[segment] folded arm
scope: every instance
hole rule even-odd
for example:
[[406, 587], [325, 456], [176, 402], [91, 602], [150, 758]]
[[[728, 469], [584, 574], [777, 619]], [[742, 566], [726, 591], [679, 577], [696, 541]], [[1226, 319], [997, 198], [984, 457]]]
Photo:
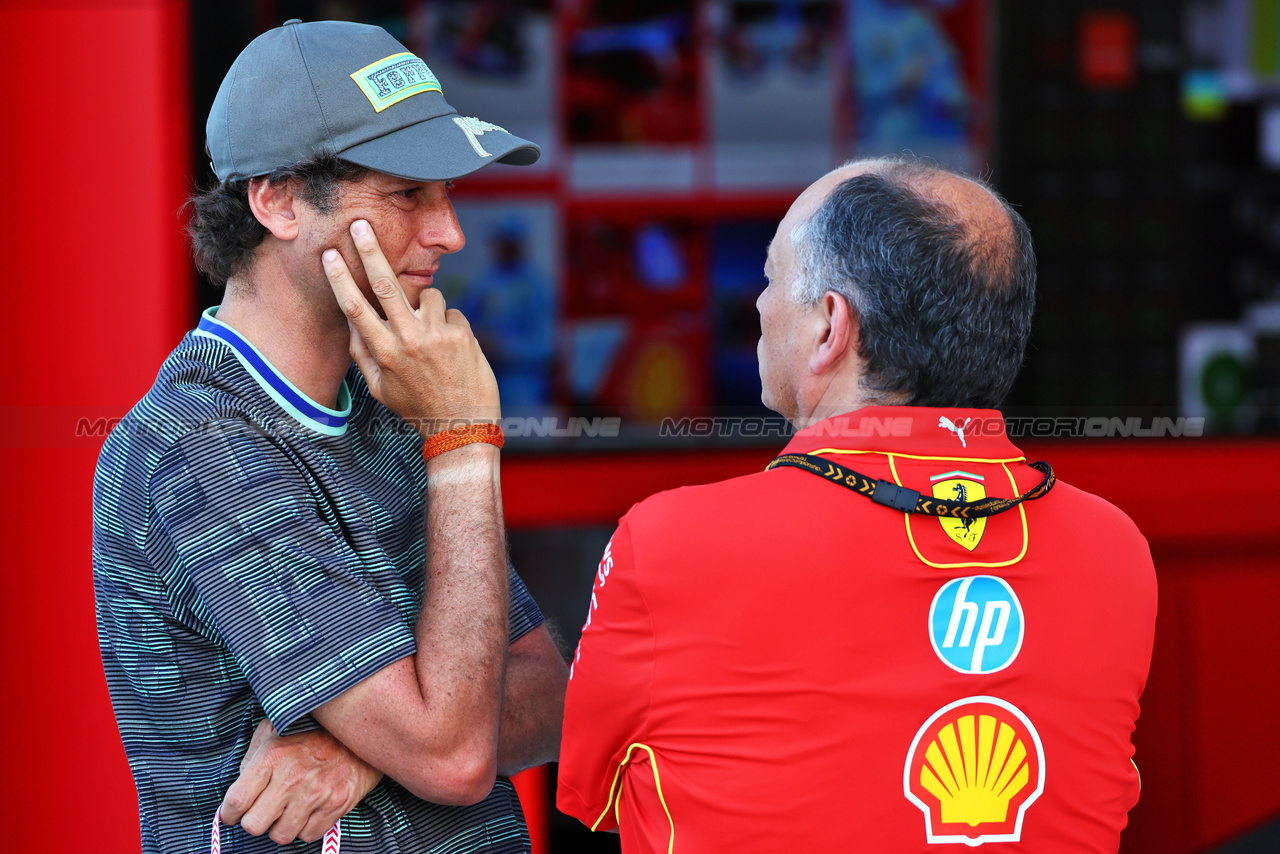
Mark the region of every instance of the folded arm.
[[499, 774], [509, 777], [525, 769], [558, 760], [568, 669], [546, 626], [542, 625], [522, 636], [511, 645], [505, 681], [497, 758]]
[[497, 769], [497, 743], [508, 648], [508, 592], [496, 448], [478, 443], [442, 455], [428, 462], [427, 535], [430, 545], [423, 605], [414, 630], [416, 653], [388, 666], [311, 712], [317, 721], [352, 751], [423, 799], [444, 804], [471, 804], [483, 799], [492, 787]]
[[[233, 824], [237, 820], [254, 836], [270, 831], [271, 839], [283, 845], [298, 837], [307, 842], [319, 839], [334, 822], [355, 807], [382, 779], [383, 773], [367, 763], [323, 729], [291, 736], [280, 736], [264, 718], [241, 765], [241, 776], [228, 792], [222, 807], [223, 817]], [[546, 627], [541, 625], [510, 644], [504, 687], [497, 753], [498, 773], [508, 777], [526, 768], [554, 761], [558, 756], [567, 668]]]

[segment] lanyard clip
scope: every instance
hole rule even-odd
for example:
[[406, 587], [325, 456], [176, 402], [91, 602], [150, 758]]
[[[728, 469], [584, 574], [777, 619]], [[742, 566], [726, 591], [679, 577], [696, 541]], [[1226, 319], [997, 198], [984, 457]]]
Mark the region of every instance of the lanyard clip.
[[920, 492], [908, 489], [886, 480], [881, 479], [876, 481], [874, 493], [870, 497], [873, 502], [908, 514], [914, 510], [920, 497]]

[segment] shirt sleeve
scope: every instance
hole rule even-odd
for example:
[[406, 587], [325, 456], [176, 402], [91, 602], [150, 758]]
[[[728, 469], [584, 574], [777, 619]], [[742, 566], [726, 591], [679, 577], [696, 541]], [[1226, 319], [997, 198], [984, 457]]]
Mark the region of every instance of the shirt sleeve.
[[522, 636], [542, 624], [546, 619], [512, 564], [508, 560], [508, 578], [510, 594], [509, 615], [509, 642], [513, 643]]
[[405, 583], [390, 566], [367, 566], [342, 537], [337, 524], [316, 502], [301, 469], [287, 453], [256, 428], [240, 422], [223, 422], [183, 437], [165, 452], [150, 481], [150, 493], [159, 527], [177, 555], [176, 571], [187, 575], [219, 640], [228, 648], [272, 722], [281, 733], [307, 726], [309, 712], [386, 666], [415, 652], [412, 627], [379, 585]]
[[557, 806], [563, 812], [579, 819], [594, 830], [608, 830], [616, 826], [615, 801], [622, 786], [622, 774], [635, 745], [644, 743], [649, 720], [655, 642], [653, 622], [642, 594], [640, 573], [634, 559], [628, 519], [624, 517], [603, 554], [594, 583], [588, 615], [571, 667], [566, 700], [558, 779]]

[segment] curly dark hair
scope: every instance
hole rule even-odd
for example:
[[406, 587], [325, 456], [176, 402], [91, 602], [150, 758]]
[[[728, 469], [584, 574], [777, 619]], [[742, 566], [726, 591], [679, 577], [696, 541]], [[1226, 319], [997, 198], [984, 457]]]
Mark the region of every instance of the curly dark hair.
[[[256, 248], [266, 236], [266, 229], [253, 214], [248, 201], [248, 189], [252, 178], [232, 175], [228, 179], [192, 196], [187, 203], [191, 211], [188, 233], [191, 240], [196, 265], [216, 285], [224, 285], [229, 278], [245, 270], [252, 261]], [[297, 181], [299, 197], [323, 213], [330, 213], [336, 208], [342, 183], [361, 180], [370, 170], [328, 153], [323, 153], [258, 177], [275, 186], [291, 181]]]

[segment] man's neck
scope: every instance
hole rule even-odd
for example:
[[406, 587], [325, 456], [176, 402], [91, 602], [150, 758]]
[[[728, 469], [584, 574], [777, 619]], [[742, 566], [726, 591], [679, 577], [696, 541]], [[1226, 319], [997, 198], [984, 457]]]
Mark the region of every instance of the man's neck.
[[[257, 348], [278, 371], [305, 395], [322, 406], [337, 408], [338, 395], [342, 381], [352, 362], [349, 352], [349, 332], [343, 316], [336, 303], [319, 305], [288, 283], [271, 288], [262, 277], [255, 276], [252, 286], [246, 279], [231, 279], [217, 314], [218, 320], [230, 326]], [[282, 280], [277, 276], [273, 284], [279, 285]]]
[[826, 419], [851, 412], [871, 404], [866, 398], [861, 382], [862, 376], [860, 371], [847, 370], [827, 378], [815, 377], [809, 385], [801, 390], [798, 396], [797, 416], [792, 423], [798, 429], [804, 429]]

